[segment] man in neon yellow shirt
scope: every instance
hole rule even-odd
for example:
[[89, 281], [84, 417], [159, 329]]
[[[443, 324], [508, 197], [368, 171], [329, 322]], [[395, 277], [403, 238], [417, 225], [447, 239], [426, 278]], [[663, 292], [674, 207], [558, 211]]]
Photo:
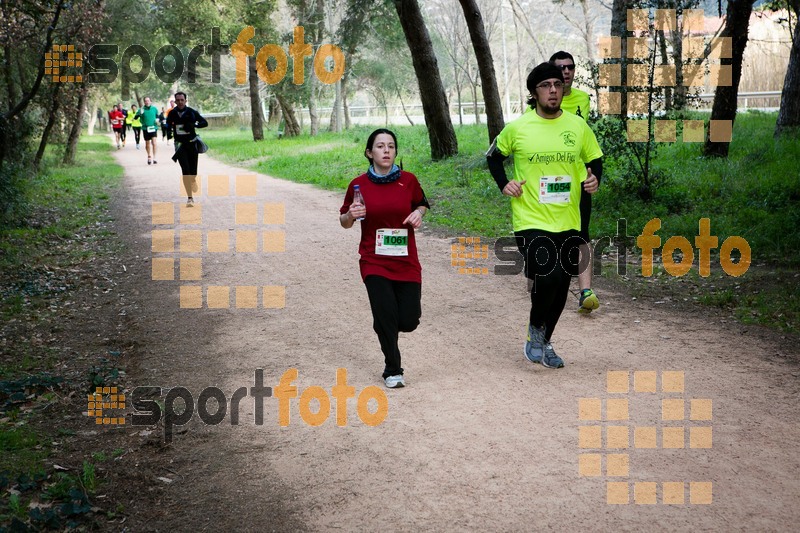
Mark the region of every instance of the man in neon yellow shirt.
[[[573, 56], [567, 52], [559, 51], [552, 55], [549, 61], [561, 69], [564, 77], [564, 97], [561, 105], [561, 109], [577, 115], [587, 120], [590, 109], [590, 99], [588, 93], [572, 87], [575, 71], [575, 62]], [[588, 258], [589, 267], [580, 270], [578, 278], [581, 295], [579, 299], [579, 313], [589, 313], [600, 306], [599, 300], [591, 288], [592, 279], [591, 258], [591, 249], [587, 244], [581, 247], [581, 254]], [[588, 244], [590, 239], [588, 230], [590, 221], [592, 203], [591, 196], [583, 191], [580, 202], [581, 226], [582, 236]]]
[[[548, 62], [536, 66], [527, 78], [527, 87], [531, 95], [528, 104], [534, 109], [506, 125], [494, 141], [487, 154], [489, 169], [503, 194], [511, 197], [512, 223], [518, 246], [525, 260], [525, 274], [532, 281], [530, 318], [524, 352], [528, 361], [540, 363], [549, 368], [563, 368], [564, 362], [554, 351], [550, 339], [566, 303], [571, 277], [578, 274], [578, 247], [586, 242], [581, 238], [580, 198], [582, 189], [591, 194], [597, 191], [598, 179], [602, 174], [602, 152], [591, 129], [580, 117], [560, 110], [565, 82], [561, 69]], [[513, 155], [514, 168], [512, 181], [507, 179], [502, 161]]]

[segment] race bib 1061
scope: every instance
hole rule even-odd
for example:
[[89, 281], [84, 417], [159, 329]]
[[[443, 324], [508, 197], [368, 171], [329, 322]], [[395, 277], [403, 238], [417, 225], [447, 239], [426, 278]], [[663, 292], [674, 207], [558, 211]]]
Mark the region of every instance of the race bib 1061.
[[376, 242], [375, 251], [377, 255], [392, 256], [408, 256], [408, 229], [395, 229], [384, 228], [376, 230]]

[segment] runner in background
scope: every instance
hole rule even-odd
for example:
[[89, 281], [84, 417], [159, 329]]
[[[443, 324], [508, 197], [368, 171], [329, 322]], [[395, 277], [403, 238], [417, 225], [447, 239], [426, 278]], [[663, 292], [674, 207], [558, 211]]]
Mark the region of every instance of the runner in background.
[[[367, 172], [350, 181], [340, 213], [339, 221], [343, 228], [351, 228], [356, 220], [361, 220], [361, 235], [359, 247], [361, 276], [367, 291], [373, 317], [373, 329], [377, 334], [385, 362], [382, 377], [387, 388], [405, 387], [398, 341], [399, 332], [412, 332], [418, 327], [421, 314], [421, 266], [418, 259], [414, 230], [419, 228], [429, 205], [421, 186], [414, 175], [399, 168], [395, 163], [398, 147], [395, 134], [386, 128], [373, 131], [367, 140], [365, 155], [370, 163]], [[354, 187], [359, 186], [363, 199], [363, 204], [354, 200]]]
[[136, 149], [139, 150], [140, 148], [140, 140], [141, 134], [142, 124], [140, 120], [140, 116], [138, 113], [136, 104], [132, 104], [131, 109], [126, 118], [126, 126], [130, 126], [133, 130], [136, 144]]
[[162, 141], [167, 141], [167, 136], [169, 132], [169, 128], [167, 126], [166, 118], [167, 114], [165, 109], [163, 106], [161, 112], [158, 116], [158, 119], [162, 133]]
[[187, 193], [187, 206], [190, 207], [194, 204], [193, 193], [198, 191], [199, 187], [196, 181], [198, 160], [198, 153], [194, 140], [196, 136], [196, 129], [208, 127], [208, 122], [198, 112], [186, 105], [187, 99], [185, 92], [176, 92], [175, 97], [176, 107], [171, 110], [167, 118], [167, 122], [175, 138], [175, 152], [172, 159], [180, 163], [183, 183]]
[[124, 129], [124, 122], [125, 118], [119, 109], [118, 105], [115, 105], [109, 113], [109, 122], [114, 132], [116, 145], [118, 150], [121, 149], [121, 140]]
[[125, 147], [127, 129], [126, 120], [127, 120], [128, 112], [123, 106], [121, 102], [117, 104], [117, 109], [122, 113], [123, 117], [122, 129], [120, 133], [120, 138], [122, 143], [122, 147]]
[[[588, 257], [587, 267], [580, 270], [578, 277], [581, 294], [579, 298], [579, 312], [588, 313], [600, 306], [599, 300], [591, 287], [592, 281], [592, 259], [589, 234], [589, 228], [592, 204], [592, 195], [582, 190], [580, 202], [581, 224], [581, 234], [587, 244], [580, 246], [580, 253]], [[561, 106], [562, 110], [567, 111], [587, 120], [590, 112], [590, 98], [588, 93], [572, 87], [574, 79], [576, 65], [573, 56], [567, 52], [559, 51], [552, 55], [549, 61], [561, 69], [564, 79], [564, 95]]]
[[159, 129], [158, 122], [157, 108], [153, 106], [149, 97], [145, 97], [143, 108], [139, 111], [139, 115], [143, 129], [146, 152], [147, 152], [147, 161], [148, 165], [153, 164], [157, 164], [156, 157], [156, 143]]

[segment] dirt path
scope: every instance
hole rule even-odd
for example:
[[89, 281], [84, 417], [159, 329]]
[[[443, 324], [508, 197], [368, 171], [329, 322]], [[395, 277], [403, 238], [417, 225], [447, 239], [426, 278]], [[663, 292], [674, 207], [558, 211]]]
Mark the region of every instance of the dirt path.
[[[584, 318], [566, 310], [553, 341], [568, 365], [557, 372], [527, 362], [521, 354], [529, 302], [522, 276], [459, 275], [450, 263], [451, 241], [423, 232], [418, 240], [423, 268], [423, 319], [417, 332], [400, 337], [408, 387], [387, 392], [388, 416], [378, 427], [367, 426], [358, 418], [355, 398], [347, 402], [347, 427], [336, 426], [334, 405], [326, 423], [312, 428], [300, 418], [297, 398], [291, 400], [291, 424], [279, 427], [277, 397], [264, 399], [264, 425], [254, 425], [252, 398], [242, 399], [240, 425], [205, 426], [197, 418], [176, 433], [171, 446], [159, 448], [159, 461], [169, 463], [172, 483], [151, 482], [164, 495], [158, 509], [130, 509], [130, 530], [332, 529], [353, 530], [452, 530], [458, 528], [502, 530], [788, 530], [800, 520], [800, 426], [797, 411], [800, 369], [798, 351], [775, 334], [736, 325], [710, 313], [678, 312], [603, 290], [601, 311]], [[256, 368], [264, 368], [264, 386], [276, 387], [283, 372], [296, 367], [298, 393], [315, 384], [330, 393], [341, 367], [358, 395], [368, 385], [381, 386], [382, 359], [357, 265], [357, 231], [342, 230], [336, 220], [341, 195], [258, 175], [256, 198], [198, 196], [203, 226], [152, 225], [152, 202], [175, 202], [176, 217], [182, 200], [178, 192], [179, 166], [168, 160], [168, 147], [160, 145], [159, 165], [147, 166], [145, 153], [130, 146], [116, 154], [126, 169], [125, 196], [119, 204], [119, 230], [130, 246], [121, 260], [126, 266], [127, 313], [140, 340], [129, 378], [132, 385], [184, 386], [197, 397], [203, 388], [216, 385], [229, 399], [238, 387], [252, 387]], [[152, 229], [236, 230], [285, 230], [285, 253], [151, 253]], [[284, 309], [179, 309], [179, 284], [285, 286]], [[151, 281], [151, 257], [201, 257], [203, 282]], [[258, 202], [260, 222], [265, 202], [285, 205], [284, 225], [235, 226], [234, 203]], [[251, 174], [201, 156], [204, 193], [208, 175]], [[621, 376], [630, 393], [606, 392], [608, 371], [626, 371]], [[683, 392], [662, 392], [678, 376], [682, 376]], [[599, 404], [602, 420], [580, 419], [579, 405], [590, 419]], [[664, 399], [667, 413], [677, 410], [679, 420], [661, 420]], [[143, 439], [141, 428], [128, 427], [132, 439]], [[156, 476], [142, 460], [142, 479]], [[591, 440], [597, 430], [602, 434], [601, 449]]]

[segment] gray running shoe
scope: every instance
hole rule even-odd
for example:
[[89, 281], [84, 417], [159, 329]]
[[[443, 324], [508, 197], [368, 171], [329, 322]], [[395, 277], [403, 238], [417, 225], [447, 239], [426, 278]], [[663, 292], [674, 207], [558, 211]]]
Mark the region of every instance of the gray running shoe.
[[545, 337], [545, 332], [544, 328], [537, 328], [529, 324], [527, 340], [524, 349], [524, 355], [530, 362], [538, 363], [542, 362], [544, 351], [544, 346], [546, 342]]
[[544, 354], [541, 360], [542, 365], [548, 368], [560, 368], [564, 367], [564, 363], [562, 359], [556, 354], [553, 348], [551, 343], [547, 342], [544, 347]]
[[384, 379], [386, 387], [391, 388], [401, 388], [405, 386], [404, 379], [402, 375], [396, 375], [392, 376], [389, 376]]

